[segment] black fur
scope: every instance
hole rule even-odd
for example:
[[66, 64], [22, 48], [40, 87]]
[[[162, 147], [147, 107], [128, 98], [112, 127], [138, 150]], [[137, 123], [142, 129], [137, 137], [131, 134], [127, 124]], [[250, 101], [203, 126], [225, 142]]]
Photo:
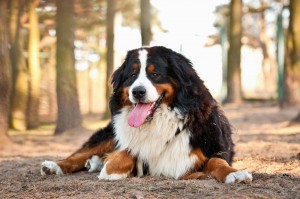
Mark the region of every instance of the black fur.
[[193, 148], [200, 148], [206, 157], [219, 157], [225, 159], [230, 165], [234, 154], [233, 147], [233, 143], [231, 137], [232, 131], [228, 120], [220, 109], [217, 103], [213, 98], [209, 91], [205, 86], [203, 81], [199, 77], [193, 68], [191, 62], [182, 55], [163, 47], [158, 47], [161, 56], [165, 57], [168, 63], [168, 68], [169, 66], [171, 74], [178, 81], [180, 86], [177, 92], [173, 106], [179, 108], [181, 112], [188, 115], [189, 117], [188, 127], [192, 135], [190, 141]]
[[95, 132], [89, 139], [82, 147], [82, 149], [91, 148], [92, 148], [98, 145], [104, 141], [114, 138], [113, 127], [112, 123], [110, 122], [107, 126]]
[[[187, 115], [189, 119], [188, 120], [187, 127], [191, 133], [190, 142], [191, 148], [201, 149], [205, 156], [209, 158], [214, 157], [219, 157], [225, 159], [230, 165], [234, 154], [233, 147], [234, 147], [231, 136], [232, 133], [230, 124], [218, 105], [195, 71], [190, 61], [182, 55], [164, 47], [153, 47], [149, 48], [145, 48], [148, 52], [149, 62], [154, 63], [160, 67], [167, 69], [167, 74], [162, 81], [171, 81], [167, 78], [172, 76], [172, 79], [176, 81], [176, 84], [172, 83], [175, 90], [175, 96], [170, 108], [178, 108], [182, 114]], [[121, 99], [123, 86], [129, 86], [131, 80], [129, 78], [132, 72], [130, 69], [137, 59], [138, 52], [139, 48], [135, 50], [129, 51], [125, 60], [121, 67], [113, 74], [112, 82], [113, 86], [113, 94], [110, 103], [112, 114], [113, 116], [118, 113], [122, 105]]]

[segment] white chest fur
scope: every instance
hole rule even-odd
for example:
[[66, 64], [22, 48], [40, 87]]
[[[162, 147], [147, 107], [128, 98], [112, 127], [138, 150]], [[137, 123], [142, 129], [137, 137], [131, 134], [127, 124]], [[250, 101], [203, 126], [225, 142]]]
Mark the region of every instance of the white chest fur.
[[[175, 111], [170, 111], [166, 105], [162, 105], [155, 113], [154, 118], [149, 122], [144, 123], [141, 127], [137, 128], [130, 127], [127, 121], [128, 115], [130, 111], [130, 107], [123, 108], [120, 114], [116, 115], [113, 119], [114, 126], [116, 134], [116, 139], [120, 150], [127, 150], [131, 152], [131, 154], [137, 157], [139, 162], [144, 161], [148, 163], [150, 175], [161, 175], [177, 179], [186, 173], [194, 164], [197, 159], [195, 155], [191, 154], [191, 149], [189, 143], [189, 133], [185, 128], [177, 137], [175, 134], [178, 128], [183, 129], [183, 118]], [[138, 171], [141, 172], [142, 168], [139, 168], [142, 164], [138, 164]]]

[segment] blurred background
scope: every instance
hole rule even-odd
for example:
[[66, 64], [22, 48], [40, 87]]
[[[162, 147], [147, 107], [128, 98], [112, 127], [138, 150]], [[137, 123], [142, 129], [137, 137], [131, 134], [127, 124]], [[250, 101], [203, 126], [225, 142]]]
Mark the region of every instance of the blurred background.
[[[216, 0], [210, 1], [188, 0], [81, 0], [0, 0], [0, 7], [0, 127], [0, 138], [2, 143], [9, 142], [9, 134], [23, 133], [30, 129], [37, 129], [49, 124], [51, 133], [58, 134], [82, 125], [85, 117], [96, 117], [99, 121], [109, 118], [107, 99], [111, 92], [110, 77], [113, 71], [120, 66], [128, 50], [144, 46], [162, 45], [181, 53], [191, 60], [199, 75], [216, 99], [222, 104], [233, 103], [244, 103], [256, 101], [269, 102], [282, 109], [290, 107], [300, 110], [300, 0]], [[292, 121], [300, 121], [300, 113]]]

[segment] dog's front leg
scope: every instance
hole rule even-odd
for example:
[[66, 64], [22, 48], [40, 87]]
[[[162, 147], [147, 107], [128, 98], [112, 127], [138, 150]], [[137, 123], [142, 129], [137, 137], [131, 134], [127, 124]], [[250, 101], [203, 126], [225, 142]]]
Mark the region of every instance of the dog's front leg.
[[42, 163], [41, 174], [43, 175], [58, 174], [63, 174], [72, 173], [80, 170], [86, 167], [90, 173], [91, 172], [96, 171], [101, 169], [102, 161], [104, 155], [113, 151], [115, 147], [115, 143], [113, 139], [112, 138], [106, 140], [99, 144], [93, 147], [84, 147], [74, 153], [65, 159], [56, 162], [54, 161], [49, 161], [47, 160]]
[[133, 175], [134, 169], [135, 169], [136, 159], [127, 152], [128, 151], [122, 150], [124, 151], [115, 151], [112, 153], [108, 154], [108, 155], [104, 161], [104, 165], [98, 177], [99, 179], [108, 180], [117, 180], [126, 178]]
[[220, 158], [211, 158], [207, 163], [204, 169], [204, 172], [209, 174], [211, 175], [219, 181], [227, 183], [241, 182], [250, 183], [252, 180], [253, 179], [252, 174], [244, 170], [237, 170], [233, 168], [224, 160]]

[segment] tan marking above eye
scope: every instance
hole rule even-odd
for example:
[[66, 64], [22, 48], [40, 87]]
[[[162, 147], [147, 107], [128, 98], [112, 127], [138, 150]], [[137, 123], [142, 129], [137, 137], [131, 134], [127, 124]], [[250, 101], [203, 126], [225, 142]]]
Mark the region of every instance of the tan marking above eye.
[[139, 64], [135, 63], [133, 65], [133, 69], [135, 73], [137, 73], [139, 69]]
[[147, 71], [150, 73], [154, 71], [155, 70], [155, 66], [152, 64], [151, 64], [147, 67]]

